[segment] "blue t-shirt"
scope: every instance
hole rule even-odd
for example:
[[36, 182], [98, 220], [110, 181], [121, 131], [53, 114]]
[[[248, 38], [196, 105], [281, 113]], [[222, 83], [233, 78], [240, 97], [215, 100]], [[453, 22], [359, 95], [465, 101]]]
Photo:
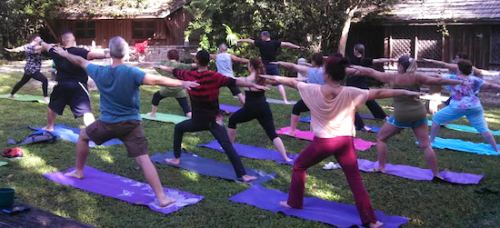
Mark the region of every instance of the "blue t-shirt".
[[306, 82], [310, 84], [314, 84], [325, 85], [325, 80], [324, 82], [323, 74], [324, 72], [323, 67], [317, 68], [313, 68], [311, 67], [308, 72], [307, 76], [307, 80]]
[[142, 71], [134, 67], [122, 65], [112, 68], [109, 66], [101, 66], [92, 64], [88, 64], [86, 70], [89, 75], [95, 82], [100, 92], [100, 103], [101, 115], [99, 119], [104, 122], [113, 123], [130, 120], [142, 120], [139, 111], [140, 105], [139, 88], [146, 74]]
[[480, 89], [484, 83], [484, 80], [480, 78], [474, 76], [470, 76], [466, 78], [460, 78], [455, 75], [446, 75], [442, 77], [445, 78], [459, 80], [463, 80], [467, 82], [471, 83], [471, 85], [448, 85], [444, 87], [451, 93], [450, 107], [457, 109], [471, 109], [476, 108], [481, 106], [481, 102], [477, 95], [479, 93]]

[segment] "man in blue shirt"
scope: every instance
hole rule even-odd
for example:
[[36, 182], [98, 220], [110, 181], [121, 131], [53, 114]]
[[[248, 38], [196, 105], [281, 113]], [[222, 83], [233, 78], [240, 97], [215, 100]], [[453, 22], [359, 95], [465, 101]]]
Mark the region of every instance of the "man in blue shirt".
[[99, 66], [93, 64], [79, 56], [73, 55], [61, 48], [54, 48], [54, 52], [67, 59], [72, 63], [86, 70], [89, 75], [95, 82], [100, 92], [100, 103], [101, 115], [99, 119], [81, 131], [77, 144], [76, 150], [77, 152], [76, 169], [65, 175], [76, 178], [83, 179], [83, 170], [86, 159], [89, 153], [89, 141], [91, 140], [99, 145], [113, 138], [118, 138], [123, 142], [127, 149], [129, 157], [133, 157], [142, 169], [147, 181], [155, 193], [159, 202], [159, 206], [164, 207], [176, 201], [165, 195], [156, 169], [150, 160], [147, 149], [147, 141], [140, 124], [141, 118], [139, 112], [140, 103], [139, 92], [139, 86], [144, 85], [181, 86], [187, 89], [200, 85], [195, 82], [182, 81], [165, 77], [148, 75], [140, 70], [136, 68], [124, 65], [124, 58], [127, 54], [129, 49], [128, 45], [124, 39], [120, 37], [116, 37], [110, 40], [110, 54], [113, 61], [111, 66]]

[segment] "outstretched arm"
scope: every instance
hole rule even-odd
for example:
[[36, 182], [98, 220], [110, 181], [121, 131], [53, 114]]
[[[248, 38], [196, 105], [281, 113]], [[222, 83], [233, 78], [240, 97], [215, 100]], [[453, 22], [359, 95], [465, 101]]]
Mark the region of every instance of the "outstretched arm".
[[8, 52], [14, 53], [23, 52], [25, 50], [25, 46], [24, 45], [22, 46], [16, 47], [11, 49], [5, 48], [4, 49]]
[[236, 41], [238, 42], [236, 43], [247, 43], [254, 44], [255, 41], [251, 39], [240, 39]]
[[428, 62], [431, 63], [435, 64], [441, 67], [447, 68], [447, 69], [455, 71], [459, 69], [458, 68], [457, 64], [446, 63], [442, 61], [435, 60], [423, 58], [423, 60]]
[[284, 77], [278, 76], [265, 75], [261, 75], [259, 76], [276, 82], [292, 88], [297, 89], [297, 84], [300, 82], [295, 78]]
[[154, 65], [153, 68], [160, 69], [170, 73], [172, 73], [174, 69], [173, 67], [170, 67], [158, 65]]
[[109, 49], [105, 49], [104, 52], [102, 52], [90, 51], [87, 55], [87, 59], [90, 60], [97, 59], [101, 59], [110, 58], [110, 54]]
[[302, 46], [296, 45], [292, 43], [288, 42], [281, 42], [281, 47], [285, 47], [299, 49], [306, 49]]
[[84, 69], [88, 66], [90, 62], [88, 60], [84, 59], [79, 56], [73, 55], [69, 53], [60, 47], [54, 47], [54, 52], [62, 57], [66, 58], [67, 59], [72, 63], [75, 65], [79, 66]]
[[418, 73], [414, 75], [416, 78], [417, 83], [421, 84], [430, 85], [453, 85], [462, 84], [462, 85], [466, 82], [462, 80], [459, 80], [451, 79], [440, 77], [430, 76]]
[[368, 76], [373, 78], [385, 84], [391, 83], [391, 80], [393, 80], [394, 76], [393, 74], [389, 73], [380, 72], [371, 68], [359, 66], [352, 66], [348, 68], [346, 68], [346, 72], [347, 74], [351, 74], [354, 76]]
[[500, 85], [495, 84], [486, 82], [485, 81], [481, 87], [481, 89], [489, 89], [500, 90]]
[[250, 62], [249, 59], [238, 57], [234, 55], [229, 55], [231, 56], [231, 60], [235, 62], [238, 62], [248, 64]]
[[254, 88], [258, 90], [268, 90], [270, 89], [265, 86], [263, 86], [250, 82], [248, 82], [241, 78], [237, 78], [236, 81], [236, 86], [241, 87], [245, 87]]
[[288, 62], [279, 61], [277, 62], [271, 62], [271, 64], [274, 64], [282, 66], [288, 68], [293, 69], [303, 75], [307, 75], [309, 70], [309, 67], [296, 64]]
[[411, 91], [400, 89], [371, 89], [370, 88], [369, 93], [367, 100], [371, 100], [388, 98], [392, 97], [401, 96], [413, 96], [417, 98], [421, 95], [423, 94], [423, 93]]
[[398, 60], [394, 59], [384, 58], [379, 58], [377, 59], [373, 59], [373, 63], [384, 63], [391, 62], [395, 62]]
[[474, 75], [479, 76], [479, 75], [488, 76], [499, 76], [500, 74], [500, 72], [495, 72], [481, 69], [474, 67], [473, 68]]
[[180, 86], [190, 90], [191, 88], [199, 86], [199, 84], [195, 82], [187, 81], [182, 81], [177, 79], [173, 79], [168, 77], [164, 77], [146, 74], [142, 81], [143, 86], [144, 85], [157, 85], [171, 87], [176, 87]]

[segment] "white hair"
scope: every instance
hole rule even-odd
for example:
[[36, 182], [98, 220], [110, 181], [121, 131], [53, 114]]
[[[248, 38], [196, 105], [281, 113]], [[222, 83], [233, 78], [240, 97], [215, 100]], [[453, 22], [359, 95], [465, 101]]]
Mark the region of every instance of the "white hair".
[[119, 36], [115, 36], [117, 37], [113, 37], [109, 42], [110, 56], [117, 59], [121, 59], [125, 58], [128, 54], [129, 50], [129, 46], [127, 42], [121, 37]]

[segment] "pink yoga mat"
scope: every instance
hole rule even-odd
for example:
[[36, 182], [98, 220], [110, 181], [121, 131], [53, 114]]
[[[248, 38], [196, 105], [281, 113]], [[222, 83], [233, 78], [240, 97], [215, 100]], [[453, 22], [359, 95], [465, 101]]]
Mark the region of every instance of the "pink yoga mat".
[[[285, 133], [289, 131], [290, 127], [285, 127], [280, 129], [277, 131], [277, 134], [290, 136], [291, 137], [312, 141], [314, 137], [314, 133], [310, 131], [305, 131], [295, 130], [295, 135], [289, 135]], [[374, 142], [366, 141], [362, 139], [355, 138], [353, 141], [355, 146], [356, 150], [363, 151], [364, 151], [377, 144]]]

